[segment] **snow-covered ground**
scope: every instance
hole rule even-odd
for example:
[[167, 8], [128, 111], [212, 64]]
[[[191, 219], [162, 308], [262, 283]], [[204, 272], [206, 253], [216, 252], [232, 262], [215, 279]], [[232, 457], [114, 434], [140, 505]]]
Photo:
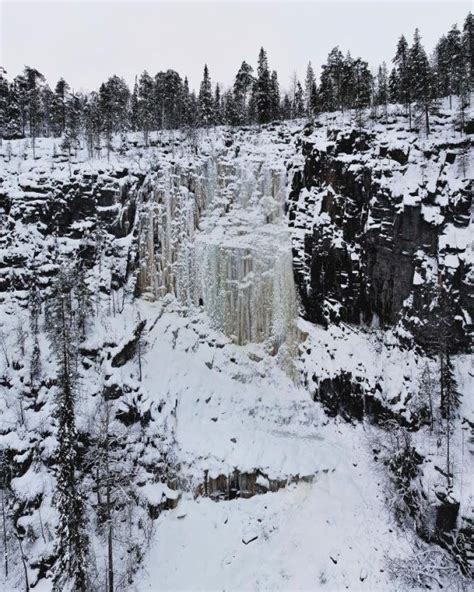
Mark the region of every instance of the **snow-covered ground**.
[[370, 590], [401, 590], [396, 582], [391, 581], [386, 564], [386, 556], [403, 556], [409, 553], [408, 544], [395, 533], [382, 501], [380, 491], [361, 451], [359, 434], [346, 438], [355, 447], [335, 451], [334, 456], [342, 456], [334, 472], [322, 473], [314, 482], [291, 485], [284, 490], [250, 498], [216, 503], [206, 498], [194, 500], [188, 496], [181, 500], [176, 510], [164, 514], [157, 520], [155, 539], [146, 561], [146, 566], [136, 585], [137, 591], [232, 590]]
[[[370, 436], [361, 425], [354, 426], [339, 419], [328, 419], [318, 404], [311, 401], [308, 391], [294, 384], [277, 365], [276, 361], [259, 346], [236, 346], [207, 328], [204, 315], [181, 318], [174, 313], [164, 313], [149, 334], [150, 352], [144, 370], [144, 381], [151, 398], [168, 401], [176, 410], [175, 453], [189, 484], [203, 483], [205, 470], [210, 478], [237, 470], [247, 473], [258, 468], [271, 479], [294, 477], [307, 478], [283, 489], [250, 498], [216, 502], [206, 498], [192, 496], [194, 487], [183, 493], [176, 508], [161, 515], [155, 525], [153, 542], [136, 585], [137, 590], [341, 590], [398, 590], [387, 571], [386, 558], [410, 554], [408, 542], [396, 527], [384, 503], [384, 482], [374, 470], [371, 457]], [[153, 320], [153, 305], [147, 305], [147, 312]]]

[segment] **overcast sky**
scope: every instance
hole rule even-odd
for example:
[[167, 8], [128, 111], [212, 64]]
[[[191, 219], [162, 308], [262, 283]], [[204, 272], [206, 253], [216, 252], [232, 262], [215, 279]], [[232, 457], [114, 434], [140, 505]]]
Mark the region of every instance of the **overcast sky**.
[[85, 0], [79, 1], [58, 0], [54, 2], [0, 0], [0, 63], [12, 77], [21, 71], [25, 65], [34, 66], [44, 74], [52, 86], [62, 75], [76, 91], [94, 89], [111, 74], [118, 74], [132, 84], [135, 75], [146, 69], [153, 74], [160, 70], [171, 68], [188, 77], [192, 87], [198, 87], [204, 63], [208, 64], [212, 80], [229, 85], [243, 59], [255, 66], [259, 48], [263, 45], [267, 51], [271, 68], [277, 69], [281, 86], [288, 87], [293, 70], [303, 77], [308, 60], [312, 61], [317, 73], [332, 47], [339, 45], [342, 50], [367, 59], [372, 67], [392, 59], [398, 37], [403, 33], [411, 40], [415, 28], [419, 26], [426, 50], [431, 51], [439, 37], [454, 23], [462, 24], [473, 3], [469, 1], [397, 1], [380, 0], [369, 2], [338, 1], [234, 2], [223, 0], [213, 2]]

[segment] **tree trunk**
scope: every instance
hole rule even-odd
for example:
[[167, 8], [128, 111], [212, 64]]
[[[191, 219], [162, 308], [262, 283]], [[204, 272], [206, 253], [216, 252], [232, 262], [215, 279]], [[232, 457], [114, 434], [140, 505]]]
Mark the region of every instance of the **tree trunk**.
[[106, 419], [105, 450], [106, 494], [106, 507], [108, 527], [107, 545], [108, 549], [108, 592], [114, 592], [114, 577], [113, 554], [113, 532], [112, 517], [111, 494], [111, 483], [109, 451], [109, 427], [110, 417], [109, 402], [106, 400]]
[[8, 578], [8, 556], [7, 537], [6, 522], [5, 499], [5, 495], [3, 487], [2, 490], [2, 510], [3, 532], [4, 558], [4, 568], [5, 578]]
[[440, 355], [440, 406], [441, 412], [444, 417], [445, 413], [446, 407], [445, 404], [445, 399], [444, 376], [444, 361], [443, 352], [441, 352]]
[[113, 529], [111, 520], [109, 517], [108, 541], [108, 592], [114, 592], [114, 577], [113, 556], [113, 552], [112, 539]]
[[17, 535], [16, 535], [19, 543], [20, 553], [21, 558], [24, 570], [25, 582], [25, 592], [29, 592], [30, 588], [29, 585], [28, 572], [25, 557], [23, 551], [22, 543], [21, 538]]

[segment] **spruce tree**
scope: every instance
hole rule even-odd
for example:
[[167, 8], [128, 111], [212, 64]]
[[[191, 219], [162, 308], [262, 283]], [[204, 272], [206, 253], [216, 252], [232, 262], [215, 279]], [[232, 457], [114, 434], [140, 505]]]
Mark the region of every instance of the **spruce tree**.
[[238, 111], [236, 103], [234, 94], [231, 89], [224, 93], [223, 98], [223, 112], [224, 122], [228, 125], [238, 125], [240, 122], [240, 115]]
[[30, 290], [28, 305], [30, 313], [30, 328], [33, 341], [33, 345], [30, 366], [30, 382], [33, 390], [38, 388], [41, 371], [41, 355], [39, 343], [39, 320], [41, 312], [41, 299], [36, 280]]
[[207, 127], [213, 125], [215, 116], [214, 109], [214, 100], [212, 94], [212, 87], [207, 64], [204, 66], [203, 79], [200, 86], [199, 97], [199, 105], [200, 119], [203, 126]]
[[449, 62], [448, 42], [446, 36], [443, 35], [437, 43], [434, 54], [434, 66], [436, 74], [436, 86], [434, 89], [437, 97], [445, 97], [449, 95], [450, 91]]
[[311, 119], [314, 115], [315, 98], [316, 86], [316, 82], [313, 68], [312, 67], [311, 60], [307, 66], [305, 82], [305, 102], [306, 116]]
[[41, 89], [40, 93], [41, 109], [42, 119], [40, 131], [40, 134], [48, 138], [53, 131], [52, 116], [53, 112], [54, 94], [47, 83]]
[[466, 86], [471, 92], [474, 87], [474, 16], [470, 11], [464, 23], [462, 38], [462, 44], [466, 76], [467, 80]]
[[183, 83], [183, 89], [182, 104], [183, 102], [182, 111], [182, 120], [184, 125], [187, 126], [191, 125], [195, 117], [195, 115], [192, 110], [191, 102], [191, 98], [188, 79], [186, 76]]
[[347, 52], [342, 64], [342, 74], [340, 94], [340, 104], [342, 111], [349, 109], [354, 106], [357, 90], [356, 86], [357, 84], [355, 68], [355, 61], [352, 57], [350, 52]]
[[161, 129], [173, 129], [178, 127], [182, 124], [183, 114], [183, 83], [180, 76], [176, 71], [170, 69], [165, 72], [159, 72], [155, 77], [155, 87], [154, 91], [155, 97], [155, 121]]
[[15, 79], [9, 87], [8, 98], [8, 108], [6, 136], [10, 139], [24, 138], [24, 131], [20, 96], [17, 82]]
[[322, 67], [320, 89], [321, 109], [324, 111], [333, 111], [339, 109], [343, 109], [343, 87], [344, 65], [344, 58], [338, 47], [334, 47], [328, 55], [327, 62]]
[[405, 105], [408, 117], [409, 117], [409, 126], [411, 130], [411, 81], [409, 69], [409, 51], [408, 44], [403, 34], [399, 40], [397, 45], [396, 54], [393, 61], [396, 66], [398, 85], [397, 100]]
[[258, 58], [257, 77], [255, 84], [255, 96], [256, 106], [257, 122], [260, 124], [268, 123], [271, 119], [272, 115], [271, 92], [271, 83], [267, 55], [263, 47], [261, 47]]
[[26, 82], [26, 95], [28, 116], [29, 130], [30, 136], [32, 140], [33, 157], [35, 157], [35, 141], [39, 133], [42, 119], [41, 104], [41, 94], [40, 85], [43, 80], [44, 82], [44, 76], [36, 69], [26, 66], [24, 73], [24, 78]]
[[392, 68], [389, 78], [388, 85], [388, 89], [390, 102], [394, 103], [398, 102], [399, 98], [399, 83], [398, 76], [396, 68]]
[[233, 88], [234, 98], [234, 103], [238, 116], [239, 123], [244, 124], [248, 122], [248, 103], [252, 88], [255, 82], [255, 79], [253, 75], [253, 69], [247, 62], [243, 61], [236, 76]]
[[8, 82], [5, 75], [6, 71], [0, 66], [0, 147], [2, 144], [2, 142], [7, 132], [8, 122], [8, 113], [9, 91], [9, 87]]
[[85, 139], [89, 155], [89, 157], [93, 157], [96, 151], [100, 152], [101, 117], [99, 99], [97, 93], [93, 92], [86, 98], [83, 111], [84, 129]]
[[462, 49], [462, 44], [461, 33], [455, 24], [448, 33], [446, 39], [446, 43], [448, 58], [448, 92], [450, 99], [450, 108], [452, 108], [452, 95], [460, 96], [463, 80], [466, 75], [464, 57]]
[[134, 85], [130, 100], [130, 129], [133, 131], [137, 131], [140, 129], [139, 112], [138, 84], [137, 80], [137, 76], [135, 76]]
[[222, 106], [220, 88], [219, 84], [216, 84], [214, 98], [214, 120], [216, 125], [221, 125], [223, 121], [222, 112]]
[[452, 328], [454, 323], [453, 304], [451, 294], [443, 282], [438, 289], [437, 341], [436, 344], [438, 351], [439, 358], [440, 384], [440, 404], [441, 414], [446, 422], [446, 464], [447, 486], [449, 490], [452, 485], [451, 454], [450, 449], [451, 435], [457, 410], [460, 404], [460, 397], [454, 372], [454, 368], [451, 355], [452, 355], [453, 341]]
[[271, 75], [270, 84], [270, 91], [271, 113], [271, 120], [280, 120], [280, 95], [278, 78], [276, 70], [273, 70]]
[[287, 120], [291, 119], [292, 115], [292, 112], [291, 101], [287, 92], [285, 94], [281, 103], [280, 110], [282, 119]]
[[408, 65], [409, 81], [411, 97], [417, 102], [418, 108], [424, 115], [425, 125], [427, 136], [430, 132], [429, 112], [432, 106], [433, 97], [432, 88], [432, 75], [430, 65], [425, 51], [421, 43], [421, 38], [418, 29], [416, 29], [413, 43], [409, 51], [408, 58]]
[[145, 145], [148, 146], [149, 138], [149, 134], [153, 126], [154, 116], [154, 80], [145, 70], [140, 77], [137, 90], [138, 96], [137, 98], [138, 128], [143, 131]]
[[370, 103], [372, 83], [372, 75], [369, 68], [368, 63], [360, 58], [358, 58], [352, 61], [352, 74], [351, 78], [353, 85], [352, 90], [350, 94], [351, 98], [349, 105], [357, 109], [361, 109], [368, 106]]
[[296, 87], [294, 96], [294, 100], [293, 109], [294, 117], [299, 118], [303, 117], [305, 113], [305, 109], [304, 92], [301, 83], [297, 80]]
[[79, 140], [81, 128], [81, 121], [82, 107], [80, 98], [74, 91], [68, 98], [66, 108], [66, 125], [63, 140], [61, 146], [64, 149], [70, 154], [72, 150], [76, 151], [79, 146]]
[[56, 489], [54, 501], [58, 513], [57, 538], [56, 548], [57, 560], [54, 570], [53, 588], [55, 592], [70, 590], [76, 592], [87, 592], [87, 569], [88, 541], [86, 533], [85, 503], [84, 496], [81, 491], [79, 475], [78, 438], [75, 415], [75, 395], [76, 381], [74, 367], [74, 361], [77, 354], [77, 333], [75, 304], [73, 284], [74, 280], [74, 273], [72, 269], [63, 269], [56, 280], [52, 297], [47, 312], [48, 329], [51, 343], [57, 362], [58, 369], [57, 378], [55, 419], [57, 427], [57, 448], [55, 456]]
[[52, 109], [51, 120], [52, 132], [54, 136], [59, 137], [64, 133], [66, 126], [66, 106], [69, 90], [69, 86], [65, 80], [62, 77], [57, 83], [55, 88]]
[[26, 135], [28, 120], [28, 106], [29, 102], [28, 95], [28, 83], [24, 73], [16, 76], [13, 82], [14, 92], [15, 92], [16, 108], [18, 112], [17, 120], [18, 130], [18, 137], [24, 138]]
[[99, 91], [99, 101], [102, 124], [102, 130], [105, 136], [108, 154], [112, 148], [112, 139], [114, 134], [124, 131], [128, 126], [128, 112], [130, 92], [126, 83], [122, 78], [114, 75], [101, 85]]
[[384, 117], [386, 117], [387, 111], [387, 106], [389, 99], [389, 87], [388, 74], [387, 67], [384, 61], [380, 67], [379, 67], [377, 75], [377, 83], [376, 100], [376, 104], [383, 107]]

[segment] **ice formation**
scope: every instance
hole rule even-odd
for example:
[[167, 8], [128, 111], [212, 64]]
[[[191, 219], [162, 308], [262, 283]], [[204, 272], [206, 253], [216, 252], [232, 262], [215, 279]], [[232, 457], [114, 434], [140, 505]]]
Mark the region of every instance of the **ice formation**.
[[183, 305], [203, 307], [214, 326], [238, 344], [269, 341], [275, 352], [285, 340], [292, 339], [297, 309], [292, 267], [291, 241], [284, 219], [283, 207], [286, 188], [286, 169], [264, 159], [245, 156], [228, 160], [225, 152], [206, 158], [192, 167], [172, 164], [150, 177], [142, 189], [140, 251], [140, 290], [151, 298], [159, 298], [171, 292]]

